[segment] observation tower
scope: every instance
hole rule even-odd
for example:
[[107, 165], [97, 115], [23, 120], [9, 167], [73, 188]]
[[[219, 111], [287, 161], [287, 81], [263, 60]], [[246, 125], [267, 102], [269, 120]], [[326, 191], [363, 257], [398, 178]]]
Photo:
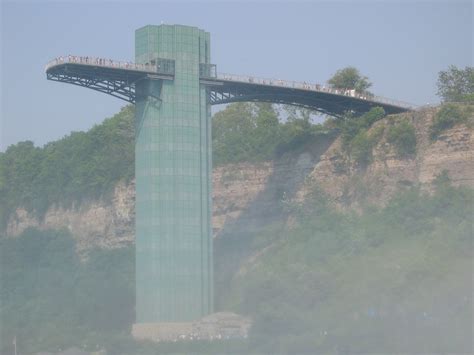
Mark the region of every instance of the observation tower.
[[135, 62], [118, 62], [111, 59], [68, 55], [56, 58], [46, 66], [47, 79], [77, 85], [112, 95], [136, 105], [135, 129], [136, 223], [136, 321], [134, 331], [145, 332], [154, 327], [193, 322], [213, 312], [213, 257], [211, 219], [211, 171], [212, 167], [211, 126], [211, 105], [241, 101], [262, 101], [303, 106], [328, 115], [339, 116], [348, 110], [360, 115], [375, 106], [382, 106], [387, 114], [411, 110], [411, 105], [379, 97], [359, 95], [352, 91], [339, 91], [315, 84], [223, 74], [218, 75], [210, 57], [210, 34], [199, 28], [179, 25], [148, 25], [135, 31]]

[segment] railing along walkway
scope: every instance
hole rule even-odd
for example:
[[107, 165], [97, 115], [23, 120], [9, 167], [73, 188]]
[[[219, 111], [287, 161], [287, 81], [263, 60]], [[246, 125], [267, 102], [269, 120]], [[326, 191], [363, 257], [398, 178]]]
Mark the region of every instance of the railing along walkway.
[[303, 82], [289, 81], [278, 79], [261, 78], [249, 76], [238, 75], [219, 73], [217, 75], [217, 79], [225, 81], [238, 82], [274, 86], [279, 87], [292, 88], [318, 92], [340, 95], [357, 98], [363, 100], [391, 105], [409, 109], [415, 109], [416, 106], [406, 102], [391, 99], [379, 96], [363, 94], [358, 93], [354, 90], [347, 90], [335, 89], [322, 85]]
[[[224, 73], [218, 73], [216, 78], [208, 78], [211, 79], [217, 79], [222, 81], [248, 83], [254, 84], [267, 85], [278, 87], [301, 89], [310, 91], [340, 95], [357, 98], [363, 100], [395, 106], [415, 110], [416, 106], [406, 102], [391, 99], [379, 96], [358, 93], [354, 90], [346, 90], [336, 89], [317, 84], [277, 79], [260, 78], [256, 77], [230, 74]], [[46, 65], [45, 71], [57, 65], [69, 63], [104, 67], [107, 68], [115, 68], [132, 70], [153, 73], [158, 73], [157, 67], [153, 65], [119, 61], [97, 57], [72, 56], [67, 56], [55, 58]]]
[[94, 66], [98, 66], [106, 68], [120, 69], [124, 69], [147, 72], [155, 73], [159, 72], [155, 66], [147, 64], [140, 64], [129, 62], [119, 61], [97, 57], [67, 56], [55, 58], [46, 64], [45, 71], [46, 71], [55, 66], [68, 63], [86, 65]]

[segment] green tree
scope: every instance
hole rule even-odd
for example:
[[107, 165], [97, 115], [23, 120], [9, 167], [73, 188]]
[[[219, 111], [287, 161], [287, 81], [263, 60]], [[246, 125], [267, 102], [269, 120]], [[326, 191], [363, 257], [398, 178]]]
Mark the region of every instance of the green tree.
[[362, 76], [358, 70], [354, 67], [350, 66], [339, 70], [328, 80], [328, 84], [335, 89], [350, 90], [354, 90], [359, 93], [370, 93], [366, 90], [373, 84], [368, 81], [368, 77]]
[[452, 65], [445, 71], [440, 71], [439, 74], [437, 83], [438, 89], [437, 93], [444, 101], [449, 102], [465, 101], [474, 102], [474, 67], [465, 67], [465, 69], [460, 69], [453, 65]]
[[448, 103], [443, 105], [440, 110], [436, 114], [430, 127], [430, 135], [432, 140], [434, 140], [445, 130], [452, 128], [454, 125], [465, 122], [467, 118], [465, 112], [457, 105], [452, 103]]
[[342, 144], [344, 149], [359, 165], [364, 166], [368, 164], [372, 159], [372, 149], [383, 133], [383, 130], [377, 129], [370, 133], [369, 132], [369, 128], [376, 122], [385, 116], [385, 112], [383, 108], [379, 107], [373, 107], [371, 110], [360, 116], [355, 116], [351, 113], [347, 113], [343, 116], [333, 121], [334, 125], [341, 133]]
[[0, 231], [5, 230], [5, 224], [11, 212], [17, 207], [22, 207], [41, 216], [53, 202], [67, 206], [74, 201], [80, 201], [84, 199], [92, 199], [110, 194], [113, 190], [115, 183], [122, 179], [129, 180], [134, 176], [134, 128], [133, 124], [134, 108], [130, 106], [126, 106], [116, 115], [95, 126], [87, 132], [74, 132], [60, 140], [48, 143], [42, 148], [34, 146], [33, 142], [28, 141], [9, 146], [5, 152], [0, 154]]
[[213, 118], [213, 161], [216, 166], [229, 163], [234, 163], [244, 161], [260, 161], [272, 158], [276, 147], [280, 140], [280, 126], [278, 115], [271, 104], [267, 103], [235, 103], [229, 105], [223, 110], [215, 114]]
[[323, 135], [328, 134], [331, 128], [325, 127], [320, 124], [316, 124], [312, 122], [312, 117], [314, 111], [304, 108], [288, 105], [284, 105], [283, 109], [286, 115], [286, 121], [281, 124], [280, 142], [276, 149], [276, 155], [279, 156], [285, 153], [302, 147], [307, 143], [315, 139], [319, 135]]
[[349, 147], [351, 142], [361, 131], [365, 131], [371, 127], [373, 123], [381, 119], [385, 116], [385, 110], [381, 107], [372, 107], [371, 110], [360, 116], [355, 117], [350, 113], [346, 114], [340, 119], [336, 123], [337, 127], [341, 130], [341, 135], [343, 144], [345, 148]]
[[213, 141], [213, 162], [215, 166], [244, 160], [245, 158], [253, 148], [250, 140], [245, 138], [252, 136], [252, 132], [255, 128], [255, 123], [252, 117], [253, 114], [251, 105], [247, 103], [237, 103], [228, 105], [224, 110], [218, 112], [214, 115], [212, 123]]
[[281, 130], [278, 114], [270, 103], [255, 103], [256, 113], [256, 128], [254, 131], [254, 142], [256, 150], [255, 154], [257, 159], [263, 160], [272, 158], [275, 151], [276, 146], [280, 140]]

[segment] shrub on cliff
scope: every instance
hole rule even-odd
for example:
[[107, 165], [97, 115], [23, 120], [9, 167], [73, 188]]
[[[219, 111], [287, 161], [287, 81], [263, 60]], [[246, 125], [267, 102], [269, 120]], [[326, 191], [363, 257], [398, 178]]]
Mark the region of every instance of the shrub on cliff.
[[341, 136], [343, 148], [358, 165], [367, 165], [372, 159], [372, 149], [374, 145], [378, 140], [383, 132], [377, 129], [369, 134], [369, 128], [376, 122], [385, 116], [385, 112], [383, 108], [379, 107], [374, 107], [369, 112], [357, 117], [353, 117], [350, 113], [341, 118], [334, 121], [341, 132]]
[[450, 103], [442, 106], [435, 116], [430, 129], [430, 135], [432, 140], [434, 140], [438, 137], [440, 133], [447, 129], [452, 128], [455, 124], [466, 122], [467, 118], [465, 113], [458, 105]]
[[415, 127], [407, 120], [402, 120], [402, 121], [390, 127], [388, 131], [387, 138], [388, 142], [392, 144], [399, 156], [403, 158], [411, 156], [416, 153], [416, 136]]
[[356, 162], [360, 165], [365, 165], [369, 163], [372, 159], [372, 154], [373, 142], [367, 131], [361, 131], [352, 139], [351, 144], [351, 156], [354, 160]]
[[344, 148], [349, 148], [352, 141], [360, 132], [365, 131], [371, 127], [373, 123], [381, 119], [385, 116], [385, 112], [383, 108], [379, 107], [374, 107], [369, 111], [361, 116], [355, 117], [349, 114], [346, 115], [340, 119], [336, 120], [337, 127], [341, 130], [341, 136]]

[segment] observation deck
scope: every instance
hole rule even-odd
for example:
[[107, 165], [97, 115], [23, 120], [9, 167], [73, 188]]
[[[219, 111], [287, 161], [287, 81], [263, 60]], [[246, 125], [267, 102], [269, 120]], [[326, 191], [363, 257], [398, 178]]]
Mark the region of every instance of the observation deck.
[[139, 64], [96, 57], [65, 56], [56, 58], [48, 63], [45, 68], [46, 75], [48, 80], [63, 82], [84, 87], [108, 94], [134, 104], [136, 100], [135, 85], [141, 80], [147, 79], [158, 80], [174, 80], [174, 61], [168, 60], [158, 60], [154, 63]]
[[[368, 111], [373, 107], [379, 106], [383, 108], [387, 114], [400, 113], [415, 109], [415, 106], [408, 103], [368, 94], [360, 94], [352, 90], [344, 90], [334, 89], [323, 85], [304, 82], [291, 81], [230, 74], [216, 73], [214, 65], [200, 66], [200, 83], [207, 86], [209, 95], [209, 101], [211, 105], [245, 101], [266, 102], [294, 105], [311, 109], [327, 115], [339, 117], [349, 110], [358, 115]], [[174, 80], [174, 61], [158, 58], [149, 63], [141, 64], [94, 57], [66, 56], [56, 58], [48, 63], [45, 69], [48, 80], [63, 82], [85, 87], [111, 95], [131, 103], [136, 103], [135, 85], [141, 80], [147, 79], [154, 80]]]

